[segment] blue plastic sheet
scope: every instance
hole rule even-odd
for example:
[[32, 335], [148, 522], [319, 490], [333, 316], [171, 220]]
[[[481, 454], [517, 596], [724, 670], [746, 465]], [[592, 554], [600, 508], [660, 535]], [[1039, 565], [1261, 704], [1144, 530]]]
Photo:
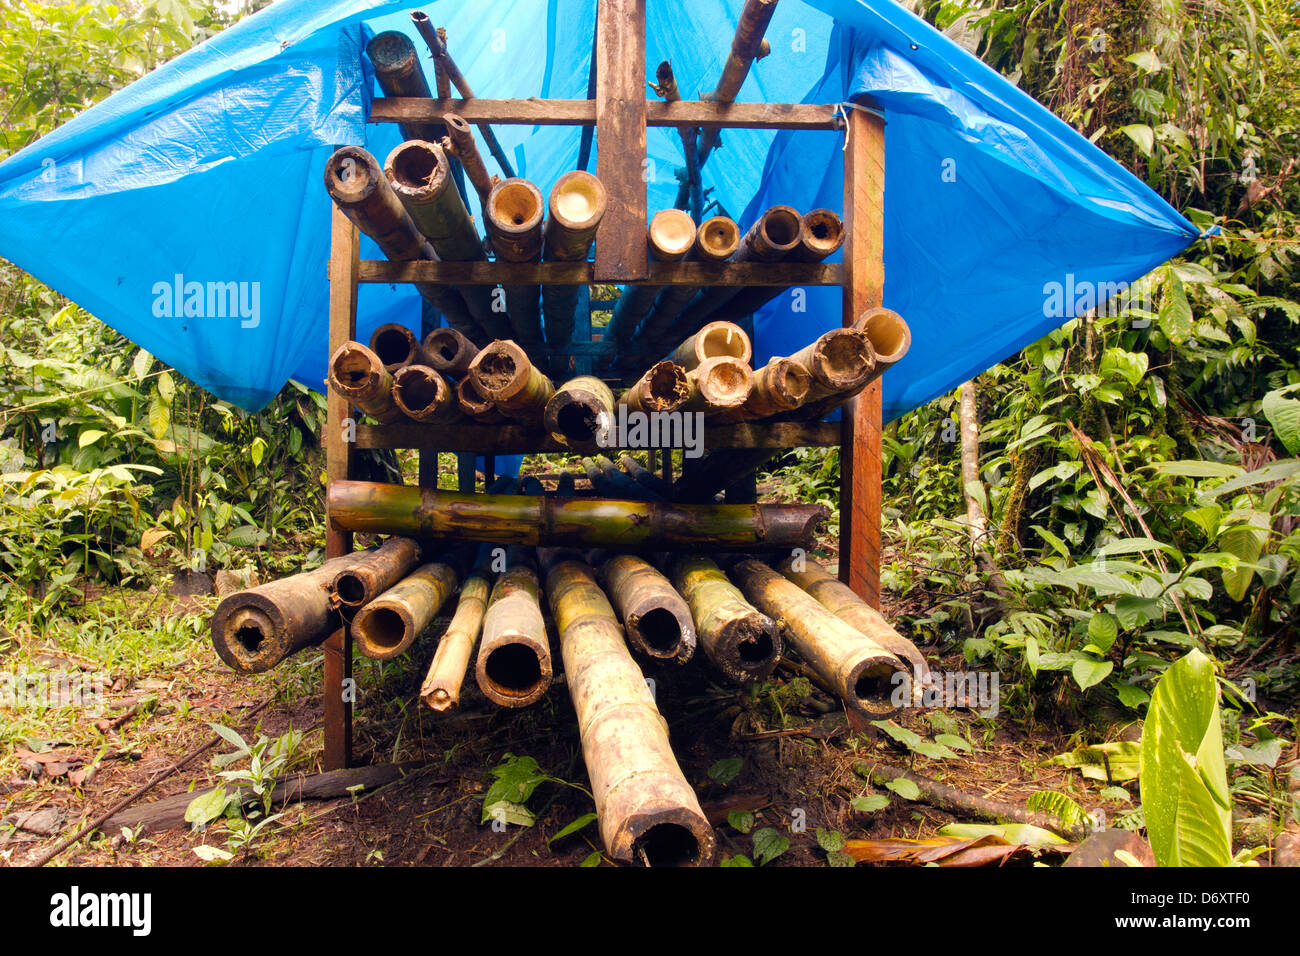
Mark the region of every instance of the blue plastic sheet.
[[[337, 144], [364, 145], [382, 160], [399, 139], [395, 126], [364, 123], [369, 98], [377, 92], [363, 46], [376, 31], [410, 28], [409, 11], [422, 8], [449, 32], [451, 50], [480, 97], [586, 97], [595, 0], [396, 3], [373, 0], [281, 0], [123, 90], [0, 165], [0, 254], [38, 277], [213, 393], [250, 410], [263, 407], [291, 376], [320, 389], [325, 377], [330, 203], [321, 184], [324, 161]], [[1147, 187], [1010, 83], [890, 0], [784, 0], [767, 31], [773, 54], [755, 66], [740, 100], [845, 103], [868, 94], [886, 117], [885, 304], [904, 314], [913, 329], [913, 350], [884, 380], [887, 420], [938, 396], [1069, 318], [1045, 307], [1047, 285], [1130, 282], [1188, 246], [1198, 231]], [[843, 133], [728, 131], [703, 176], [712, 199], [747, 226], [768, 204], [841, 209]], [[725, 58], [742, 0], [649, 4], [647, 66], [669, 58], [686, 97], [712, 89]], [[756, 361], [793, 351], [841, 321], [838, 289], [809, 289], [806, 296], [780, 295], [756, 317]], [[575, 127], [500, 127], [496, 130], [517, 170], [544, 190], [577, 163], [580, 133]], [[364, 286], [359, 297], [358, 338], [389, 320], [419, 328], [420, 300], [409, 287]], [[672, 205], [681, 145], [672, 129], [648, 131], [649, 202], [652, 210]], [[380, 257], [367, 240], [362, 255]]]

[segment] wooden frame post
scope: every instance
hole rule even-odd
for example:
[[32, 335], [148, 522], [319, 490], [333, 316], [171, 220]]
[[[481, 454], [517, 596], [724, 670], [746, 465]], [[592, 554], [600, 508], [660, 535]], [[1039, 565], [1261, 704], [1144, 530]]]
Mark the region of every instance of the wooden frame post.
[[[351, 764], [352, 714], [352, 648], [349, 630], [345, 624], [322, 645], [325, 654], [323, 683], [324, 737], [324, 770], [343, 769]], [[330, 286], [329, 311], [329, 355], [346, 342], [355, 338], [359, 266], [359, 231], [335, 206], [332, 213], [331, 250], [328, 270]], [[345, 480], [350, 477], [356, 425], [353, 409], [332, 390], [327, 390], [327, 417], [325, 437], [327, 481]], [[350, 553], [353, 546], [351, 533], [335, 528], [327, 519], [326, 556], [330, 559]]]
[[[839, 578], [867, 602], [880, 608], [881, 509], [882, 505], [882, 382], [878, 379], [842, 410]], [[884, 120], [861, 109], [851, 109], [847, 119], [843, 210], [847, 233], [844, 246], [843, 325], [850, 326], [865, 309], [882, 305], [883, 285]]]
[[597, 234], [593, 280], [599, 283], [623, 283], [645, 279], [649, 271], [647, 249], [647, 190], [643, 172], [646, 153], [645, 0], [599, 0], [596, 30], [596, 118], [597, 174], [607, 190], [608, 205]]

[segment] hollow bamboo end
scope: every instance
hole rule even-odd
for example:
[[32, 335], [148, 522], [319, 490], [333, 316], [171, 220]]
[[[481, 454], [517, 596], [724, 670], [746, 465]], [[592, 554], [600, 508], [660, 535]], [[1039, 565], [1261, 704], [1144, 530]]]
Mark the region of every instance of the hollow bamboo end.
[[476, 663], [476, 680], [482, 693], [500, 707], [521, 708], [531, 705], [542, 697], [551, 683], [552, 667], [549, 647], [532, 635], [520, 633], [508, 633], [501, 636], [492, 648], [482, 648]]
[[419, 359], [419, 344], [413, 332], [401, 323], [388, 323], [378, 327], [370, 338], [369, 347], [389, 371], [394, 371]]
[[696, 239], [696, 226], [688, 213], [677, 209], [665, 209], [657, 212], [651, 220], [648, 232], [651, 253], [657, 260], [667, 262], [680, 260], [689, 252]]
[[737, 251], [741, 237], [737, 223], [728, 217], [718, 216], [706, 220], [698, 229], [694, 253], [703, 260], [720, 261], [728, 259]]
[[864, 313], [853, 327], [866, 335], [875, 353], [877, 362], [882, 365], [891, 365], [901, 360], [910, 350], [911, 338], [910, 329], [906, 321], [896, 312], [883, 308], [874, 308]]
[[799, 246], [803, 237], [803, 222], [799, 214], [792, 206], [778, 205], [767, 210], [751, 230], [747, 241], [755, 255], [762, 259], [780, 258], [787, 255]]
[[[541, 249], [541, 229], [545, 208], [541, 192], [532, 182], [519, 178], [511, 178], [498, 183], [492, 188], [487, 201], [486, 220], [490, 231], [494, 237], [517, 241], [535, 236], [535, 243], [529, 243], [529, 249], [507, 250], [515, 261], [525, 261]], [[498, 248], [498, 255], [502, 254], [502, 249]]]
[[444, 151], [438, 144], [420, 140], [408, 140], [394, 148], [385, 161], [384, 171], [394, 190], [401, 196], [416, 198], [428, 198], [440, 194], [450, 181], [450, 166]]
[[867, 658], [858, 662], [847, 675], [845, 685], [851, 695], [851, 699], [845, 699], [847, 705], [874, 719], [890, 716], [901, 709], [900, 705], [892, 703], [900, 683], [897, 674], [909, 672], [907, 666], [900, 660], [891, 655]]
[[326, 189], [333, 200], [344, 208], [361, 203], [371, 196], [379, 186], [383, 176], [376, 159], [367, 151], [359, 147], [345, 146], [334, 153], [327, 162], [324, 173]]
[[706, 324], [695, 336], [695, 354], [701, 361], [706, 359], [729, 357], [748, 365], [752, 358], [752, 347], [749, 337], [740, 326], [728, 321], [714, 321]]
[[830, 256], [842, 246], [845, 236], [842, 219], [839, 215], [828, 209], [816, 209], [804, 215], [800, 251], [803, 258], [820, 261]]
[[440, 372], [454, 376], [459, 376], [464, 374], [478, 349], [467, 337], [455, 329], [447, 328], [440, 328], [432, 331], [425, 337], [423, 347], [426, 358], [432, 368]]
[[385, 371], [383, 363], [373, 351], [357, 342], [348, 342], [340, 346], [331, 357], [329, 365], [330, 384], [342, 395], [351, 398], [367, 397], [381, 387]]
[[366, 52], [378, 73], [399, 74], [413, 70], [417, 63], [417, 58], [414, 43], [405, 33], [398, 31], [385, 31], [375, 36], [367, 45]]
[[524, 349], [512, 340], [497, 340], [478, 353], [468, 369], [478, 391], [494, 402], [508, 401], [519, 393], [526, 386], [532, 366]]
[[457, 404], [464, 413], [471, 417], [478, 419], [495, 417], [497, 413], [493, 402], [479, 391], [474, 382], [473, 378], [466, 376], [458, 381], [455, 387]]
[[593, 229], [600, 221], [607, 207], [608, 198], [603, 184], [593, 175], [579, 169], [565, 174], [557, 181], [549, 196], [549, 216], [566, 229], [578, 231]]
[[231, 668], [244, 673], [260, 673], [270, 669], [282, 659], [285, 650], [278, 636], [283, 622], [277, 622], [274, 605], [262, 606], [257, 596], [246, 591], [223, 600], [213, 617], [212, 623], [213, 645], [221, 659]]
[[741, 406], [750, 394], [753, 384], [753, 373], [746, 364], [734, 358], [719, 357], [706, 359], [690, 375], [694, 378], [699, 395], [707, 405], [717, 408], [729, 408]]
[[372, 603], [362, 607], [352, 622], [351, 632], [359, 650], [367, 657], [380, 660], [390, 660], [403, 654], [415, 641], [414, 624], [409, 614], [400, 608]]
[[633, 388], [629, 390], [630, 403], [647, 412], [670, 412], [678, 409], [687, 402], [690, 396], [690, 386], [687, 372], [681, 366], [668, 360], [652, 366]]
[[616, 820], [616, 827], [606, 842], [611, 856], [623, 861], [648, 867], [692, 867], [704, 865], [712, 858], [714, 847], [713, 831], [692, 793], [690, 802], [694, 806], [683, 806], [667, 797], [622, 814], [616, 806], [607, 806], [604, 813]]
[[408, 365], [399, 369], [394, 377], [392, 394], [394, 403], [409, 417], [417, 421], [427, 421], [443, 414], [453, 402], [451, 388], [441, 376], [431, 368], [420, 365]]
[[834, 329], [822, 335], [806, 354], [807, 361], [803, 363], [818, 386], [833, 391], [847, 390], [855, 387], [868, 379], [875, 367], [875, 357], [869, 341], [865, 334], [852, 329]]

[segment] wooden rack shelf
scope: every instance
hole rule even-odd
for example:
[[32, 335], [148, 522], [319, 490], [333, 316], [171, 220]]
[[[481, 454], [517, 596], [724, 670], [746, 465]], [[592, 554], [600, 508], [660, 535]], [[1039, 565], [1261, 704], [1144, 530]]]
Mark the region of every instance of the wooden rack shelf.
[[[797, 286], [842, 286], [844, 326], [867, 309], [882, 304], [883, 262], [884, 119], [879, 114], [828, 105], [646, 101], [645, 96], [645, 0], [599, 0], [592, 100], [374, 99], [368, 120], [374, 123], [429, 123], [455, 112], [473, 124], [595, 126], [597, 143], [618, 145], [598, 152], [596, 170], [610, 198], [596, 241], [594, 262], [535, 264], [361, 261], [358, 229], [336, 208], [333, 215], [330, 262], [329, 353], [356, 336], [357, 291], [361, 283], [558, 284]], [[845, 131], [843, 215], [846, 235], [841, 264], [658, 264], [647, 257], [647, 194], [641, 175], [648, 125]], [[840, 577], [865, 599], [879, 607], [881, 431], [881, 384], [879, 379], [844, 408], [841, 423], [751, 423], [706, 427], [705, 449], [783, 449], [807, 446], [841, 447]], [[566, 451], [546, 435], [515, 426], [436, 426], [411, 423], [344, 426], [357, 418], [345, 400], [330, 392], [325, 440], [327, 478], [349, 479], [354, 449], [420, 449], [420, 485], [437, 487], [439, 452], [457, 452], [460, 491], [476, 491], [474, 455], [485, 455], [487, 479], [496, 455]], [[325, 655], [324, 694], [325, 768], [334, 770], [351, 764], [351, 638], [346, 625], [322, 645]], [[544, 350], [551, 359], [568, 357], [573, 374], [590, 373], [601, 345], [582, 314], [569, 347]], [[352, 534], [332, 526], [327, 529], [327, 555], [332, 558], [352, 551]], [[671, 456], [659, 454], [665, 477], [671, 478]]]

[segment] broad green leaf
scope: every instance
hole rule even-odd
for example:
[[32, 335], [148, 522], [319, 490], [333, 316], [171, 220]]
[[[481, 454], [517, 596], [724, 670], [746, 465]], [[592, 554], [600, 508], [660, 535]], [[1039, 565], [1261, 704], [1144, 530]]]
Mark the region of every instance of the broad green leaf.
[[1295, 386], [1288, 387], [1268, 392], [1262, 400], [1262, 408], [1265, 415], [1279, 439], [1291, 455], [1300, 454], [1300, 400], [1292, 397], [1296, 390]]
[[95, 443], [101, 438], [105, 436], [107, 432], [95, 429], [86, 429], [79, 434], [78, 444], [80, 448], [84, 448]]
[[724, 785], [728, 784], [737, 777], [744, 763], [742, 758], [726, 758], [716, 761], [709, 769], [708, 776], [717, 783]]
[[184, 820], [193, 825], [203, 826], [219, 817], [225, 810], [229, 798], [223, 787], [219, 786], [214, 789], [195, 797], [188, 805], [185, 812]]
[[1028, 824], [1013, 823], [1005, 824], [987, 824], [949, 823], [938, 830], [940, 835], [959, 837], [965, 839], [975, 839], [985, 836], [996, 836], [1010, 844], [1030, 846], [1068, 845], [1069, 841], [1050, 831]]
[[843, 849], [845, 842], [843, 834], [838, 831], [824, 829], [819, 827], [815, 829], [815, 835], [820, 847], [829, 853], [839, 851]]
[[165, 371], [158, 376], [157, 383], [157, 390], [159, 395], [164, 403], [171, 406], [175, 393], [175, 384], [173, 379], [169, 372]]
[[1137, 779], [1139, 774], [1140, 744], [1132, 741], [1116, 741], [1106, 743], [1082, 746], [1046, 761], [1048, 765], [1057, 765], [1079, 769], [1085, 778], [1103, 781], [1107, 780], [1107, 766], [1110, 771], [1110, 779], [1116, 782]]
[[972, 745], [965, 739], [954, 734], [944, 733], [936, 735], [935, 742], [944, 746], [968, 752], [972, 752]]
[[150, 404], [147, 414], [149, 429], [154, 439], [162, 440], [171, 423], [171, 413], [166, 403], [160, 400], [155, 400]]
[[1109, 675], [1114, 667], [1114, 662], [1085, 659], [1075, 661], [1071, 669], [1072, 675], [1081, 690], [1085, 690], [1099, 683]]
[[206, 844], [202, 844], [191, 849], [193, 853], [205, 862], [226, 861], [233, 859], [234, 854], [224, 849]]
[[483, 823], [498, 820], [504, 823], [527, 827], [533, 826], [536, 821], [535, 815], [524, 805], [505, 800], [498, 800], [489, 804], [485, 802], [483, 809]]
[[873, 725], [882, 730], [893, 739], [914, 752], [932, 759], [949, 759], [958, 756], [952, 750], [940, 744], [927, 740], [909, 729], [904, 728], [889, 720], [872, 721]]
[[1154, 131], [1149, 125], [1141, 124], [1131, 124], [1120, 127], [1119, 131], [1128, 136], [1138, 147], [1144, 156], [1151, 157], [1155, 140]]
[[780, 857], [789, 847], [789, 840], [775, 829], [769, 827], [756, 830], [752, 836], [754, 859], [760, 867]]
[[1244, 474], [1245, 470], [1239, 466], [1222, 463], [1204, 461], [1183, 460], [1170, 462], [1155, 462], [1150, 467], [1159, 473], [1176, 476], [1198, 478], [1233, 478]]
[[1220, 526], [1223, 514], [1223, 508], [1217, 504], [1210, 504], [1198, 508], [1190, 509], [1184, 513], [1183, 517], [1197, 525], [1205, 532], [1207, 540], [1212, 542], [1216, 539]]
[[1255, 572], [1253, 565], [1260, 556], [1269, 534], [1268, 515], [1263, 513], [1255, 513], [1248, 522], [1232, 525], [1221, 530], [1218, 539], [1218, 547], [1237, 558], [1240, 563], [1233, 569], [1225, 568], [1222, 572], [1224, 589], [1232, 600], [1241, 601], [1245, 596]]
[[1130, 684], [1122, 683], [1115, 687], [1119, 702], [1125, 707], [1136, 710], [1145, 704], [1150, 700], [1150, 695], [1143, 689]]
[[742, 834], [747, 834], [751, 832], [754, 826], [755, 820], [755, 814], [749, 811], [733, 810], [728, 812], [728, 824]]
[[858, 812], [869, 813], [881, 810], [890, 805], [890, 800], [885, 794], [873, 793], [854, 798], [850, 803], [852, 809]]
[[149, 370], [153, 362], [153, 357], [142, 349], [137, 352], [132, 364], [132, 372], [134, 380], [138, 382], [142, 380]]
[[742, 854], [737, 854], [733, 856], [725, 858], [719, 865], [721, 867], [752, 867], [753, 863], [747, 857]]
[[912, 780], [902, 777], [884, 783], [885, 787], [905, 799], [911, 801], [917, 800], [921, 795], [919, 787]]
[[598, 867], [601, 863], [603, 859], [601, 852], [597, 850], [589, 854], [578, 866], [585, 868]]
[[1158, 866], [1227, 866], [1232, 862], [1231, 809], [1224, 758], [1217, 684], [1213, 661], [1196, 648], [1165, 671], [1156, 686], [1142, 730], [1140, 789], [1148, 836]]
[[1110, 649], [1117, 638], [1118, 632], [1118, 623], [1115, 617], [1105, 612], [1100, 612], [1093, 615], [1088, 624], [1088, 634], [1092, 644], [1096, 645], [1102, 653]]

